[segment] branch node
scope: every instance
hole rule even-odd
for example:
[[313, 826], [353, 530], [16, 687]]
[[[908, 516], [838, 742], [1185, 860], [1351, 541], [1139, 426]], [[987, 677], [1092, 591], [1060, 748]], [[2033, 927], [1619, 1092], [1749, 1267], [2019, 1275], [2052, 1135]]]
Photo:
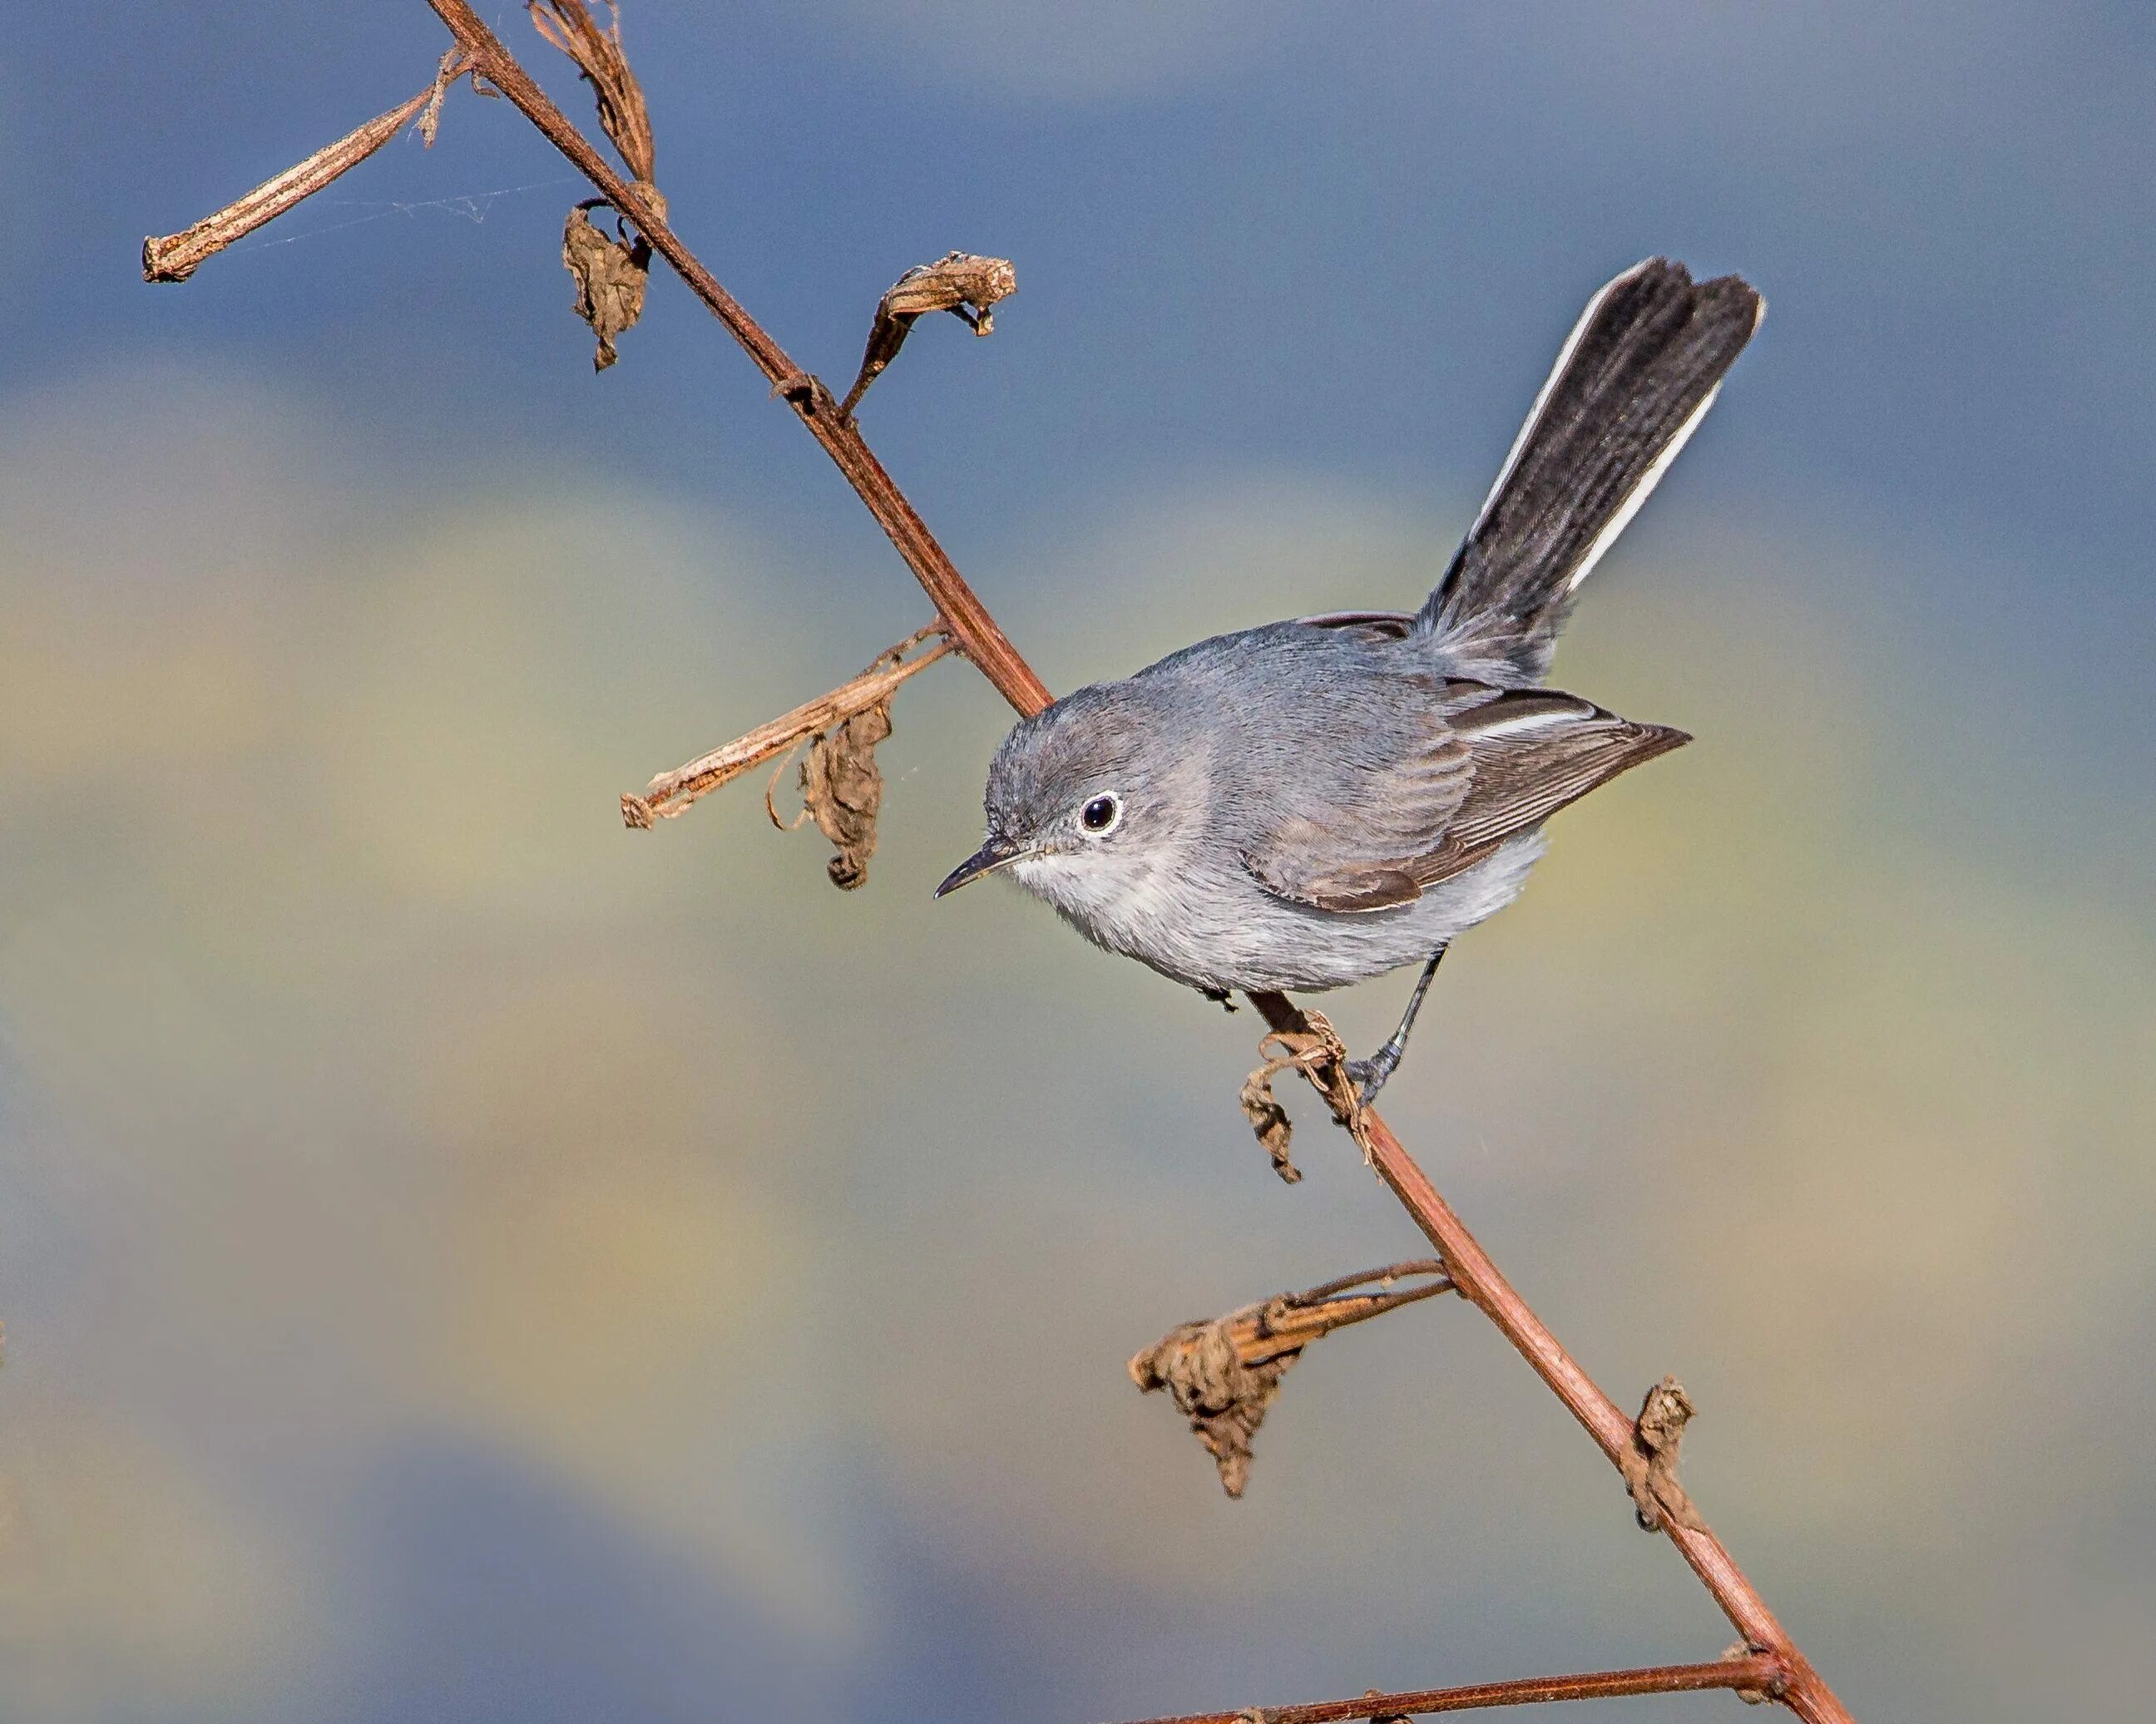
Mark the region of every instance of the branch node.
[[770, 392], [772, 398], [785, 400], [805, 418], [832, 404], [833, 399], [828, 388], [817, 376], [803, 372], [795, 371], [774, 381]]
[[1630, 1447], [1620, 1454], [1618, 1463], [1635, 1505], [1636, 1519], [1642, 1530], [1658, 1532], [1668, 1523], [1697, 1532], [1706, 1525], [1675, 1475], [1684, 1429], [1697, 1411], [1677, 1378], [1667, 1375], [1648, 1392], [1635, 1424]]
[[1774, 1673], [1762, 1687], [1739, 1686], [1732, 1691], [1747, 1705], [1756, 1706], [1782, 1699], [1789, 1686], [1789, 1672], [1779, 1656], [1764, 1646], [1740, 1641], [1726, 1649], [1720, 1655], [1721, 1662], [1732, 1663], [1759, 1660], [1770, 1660]]
[[417, 128], [425, 148], [431, 150], [436, 141], [443, 105], [450, 85], [468, 64], [461, 47], [454, 44], [441, 56], [434, 87], [419, 115]]

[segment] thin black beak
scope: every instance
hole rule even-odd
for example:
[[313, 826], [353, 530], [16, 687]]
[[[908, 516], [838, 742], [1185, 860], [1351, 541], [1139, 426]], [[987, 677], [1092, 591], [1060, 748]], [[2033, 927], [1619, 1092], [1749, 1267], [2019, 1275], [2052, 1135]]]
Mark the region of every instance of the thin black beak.
[[933, 896], [938, 900], [978, 877], [1002, 869], [1028, 853], [1024, 847], [1009, 839], [991, 835], [977, 852], [953, 870], [936, 889]]

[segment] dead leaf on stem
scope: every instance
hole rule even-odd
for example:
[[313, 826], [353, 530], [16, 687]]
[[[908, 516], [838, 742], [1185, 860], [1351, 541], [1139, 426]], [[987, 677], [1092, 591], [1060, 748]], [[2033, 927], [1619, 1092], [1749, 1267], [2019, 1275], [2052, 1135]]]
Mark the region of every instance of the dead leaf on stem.
[[884, 783], [873, 751], [893, 732], [887, 701], [849, 719], [834, 731], [816, 736], [801, 769], [799, 782], [805, 808], [825, 838], [839, 848], [826, 866], [833, 884], [844, 890], [862, 885], [877, 839], [876, 823]]
[[577, 64], [583, 79], [593, 85], [600, 123], [635, 179], [648, 193], [654, 190], [654, 141], [640, 85], [629, 64], [622, 43], [619, 8], [610, 0], [611, 29], [601, 30], [582, 0], [527, 0], [527, 12], [541, 36]]
[[1337, 1123], [1347, 1128], [1363, 1151], [1367, 1163], [1371, 1153], [1359, 1095], [1346, 1073], [1347, 1049], [1323, 1013], [1313, 1010], [1305, 1013], [1306, 1030], [1273, 1030], [1261, 1039], [1259, 1050], [1265, 1063], [1248, 1075], [1239, 1094], [1239, 1103], [1283, 1183], [1297, 1183], [1302, 1176], [1289, 1157], [1293, 1127], [1271, 1087], [1275, 1076], [1291, 1069], [1301, 1071], [1317, 1088]]
[[[674, 770], [654, 777], [640, 793], [624, 794], [619, 800], [626, 826], [649, 830], [659, 818], [673, 818], [705, 796], [761, 762], [795, 752], [803, 740], [837, 727], [855, 715], [889, 700], [904, 682], [954, 650], [955, 643], [941, 621], [931, 623], [879, 656], [869, 670], [845, 684]], [[933, 643], [913, 658], [906, 655], [924, 642]], [[785, 829], [773, 808], [773, 821]]]
[[1300, 1349], [1284, 1352], [1256, 1365], [1245, 1366], [1238, 1357], [1229, 1332], [1227, 1318], [1183, 1325], [1130, 1362], [1130, 1374], [1142, 1393], [1166, 1388], [1206, 1449], [1214, 1457], [1223, 1487], [1231, 1498], [1242, 1496], [1252, 1458], [1252, 1440], [1277, 1393], [1281, 1378], [1300, 1356]]
[[[838, 849], [826, 866], [831, 882], [842, 890], [855, 890], [865, 881], [868, 862], [875, 852], [883, 782], [874, 750], [893, 733], [889, 693], [881, 700], [810, 738], [809, 752], [798, 770], [798, 782], [803, 803], [803, 813], [789, 824], [781, 820], [767, 791], [767, 808], [775, 825], [789, 830], [809, 818]], [[873, 659], [863, 676], [898, 665], [908, 651], [932, 630], [925, 630]]]
[[952, 252], [938, 261], [909, 269], [881, 298], [874, 319], [859, 374], [841, 405], [841, 415], [850, 417], [873, 381], [894, 360], [918, 316], [948, 310], [966, 322], [978, 337], [993, 332], [993, 305], [1015, 291], [1014, 268], [1009, 260]]
[[[1166, 1389], [1214, 1462], [1224, 1490], [1232, 1498], [1242, 1496], [1253, 1457], [1252, 1444], [1286, 1373], [1309, 1344], [1337, 1329], [1453, 1289], [1441, 1261], [1424, 1260], [1341, 1278], [1301, 1293], [1285, 1294], [1212, 1320], [1182, 1324], [1129, 1361], [1128, 1373], [1142, 1393]], [[1407, 1277], [1430, 1278], [1422, 1285], [1397, 1291], [1393, 1284]], [[1373, 1285], [1380, 1290], [1357, 1293], [1348, 1290]]]
[[1682, 1434], [1697, 1410], [1679, 1381], [1667, 1375], [1648, 1392], [1635, 1424], [1632, 1448], [1620, 1454], [1618, 1463], [1633, 1500], [1639, 1525], [1647, 1532], [1661, 1531], [1666, 1521], [1690, 1530], [1702, 1530], [1705, 1524], [1675, 1475]]
[[[582, 0], [527, 0], [527, 13], [542, 36], [572, 60], [593, 90], [600, 122], [636, 182], [636, 189], [662, 219], [667, 207], [654, 181], [655, 145], [639, 82], [629, 67], [621, 41], [619, 7], [610, 4], [612, 29], [601, 29]], [[648, 239], [640, 233], [631, 237], [617, 213], [616, 235], [611, 239], [589, 220], [589, 210], [612, 207], [605, 198], [581, 202], [570, 213], [565, 227], [562, 259], [578, 284], [576, 314], [591, 327], [596, 338], [594, 371], [604, 371], [619, 358], [614, 339], [635, 324], [641, 316], [652, 253]]]
[[639, 236], [632, 240], [617, 224], [618, 237], [611, 239], [589, 220], [588, 210], [606, 206], [603, 198], [579, 203], [570, 213], [563, 233], [562, 262], [577, 282], [576, 314], [591, 327], [595, 336], [594, 371], [603, 371], [617, 362], [614, 338], [637, 323], [642, 311], [651, 254], [648, 244]]

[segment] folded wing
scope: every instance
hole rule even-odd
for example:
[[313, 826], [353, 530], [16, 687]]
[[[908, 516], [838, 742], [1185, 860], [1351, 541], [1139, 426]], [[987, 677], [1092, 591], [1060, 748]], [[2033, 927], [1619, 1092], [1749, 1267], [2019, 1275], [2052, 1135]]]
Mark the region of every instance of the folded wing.
[[1548, 690], [1509, 690], [1455, 680], [1430, 713], [1430, 737], [1412, 758], [1347, 780], [1329, 808], [1301, 810], [1279, 821], [1245, 854], [1245, 864], [1260, 883], [1280, 897], [1335, 912], [1372, 911], [1411, 901], [1426, 890], [1467, 870], [1608, 780], [1691, 739], [1681, 731], [1630, 721], [1575, 696]]

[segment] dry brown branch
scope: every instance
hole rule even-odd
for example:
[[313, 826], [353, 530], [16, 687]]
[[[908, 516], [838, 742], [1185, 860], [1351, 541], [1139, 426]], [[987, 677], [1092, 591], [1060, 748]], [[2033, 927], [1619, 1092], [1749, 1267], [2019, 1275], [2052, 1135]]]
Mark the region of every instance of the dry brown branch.
[[448, 88], [470, 65], [460, 49], [445, 52], [434, 81], [412, 98], [316, 152], [230, 204], [177, 233], [146, 238], [141, 251], [144, 280], [175, 283], [186, 280], [206, 260], [319, 191], [383, 147], [415, 116], [420, 118], [427, 145], [431, 147], [441, 100]]
[[625, 826], [648, 830], [657, 819], [675, 818], [697, 800], [753, 767], [888, 700], [900, 685], [952, 650], [955, 644], [946, 634], [910, 659], [899, 655], [939, 630], [932, 625], [884, 655], [867, 671], [847, 683], [672, 771], [654, 777], [640, 795], [625, 793], [619, 798]]
[[[1215, 1462], [1222, 1484], [1230, 1498], [1242, 1496], [1252, 1458], [1252, 1442], [1285, 1374], [1308, 1345], [1333, 1331], [1451, 1290], [1452, 1282], [1435, 1260], [1421, 1260], [1346, 1276], [1299, 1293], [1282, 1294], [1216, 1318], [1183, 1324], [1129, 1360], [1128, 1373], [1142, 1393], [1167, 1390]], [[1430, 1277], [1424, 1285], [1395, 1291], [1393, 1283], [1411, 1277]], [[1375, 1283], [1383, 1291], [1350, 1292]]]
[[[799, 369], [670, 230], [654, 198], [623, 179], [537, 86], [465, 0], [428, 0], [471, 60], [470, 69], [513, 103], [642, 235], [728, 330], [847, 479], [900, 552], [965, 654], [1020, 714], [1035, 713], [1049, 704], [1049, 692], [961, 576], [821, 382]], [[1274, 1711], [1273, 1724], [1328, 1724], [1330, 1721], [1536, 1701], [1722, 1687], [1768, 1693], [1810, 1724], [1854, 1723], [1711, 1531], [1670, 1522], [1666, 1533], [1741, 1634], [1748, 1653], [1732, 1662], [1382, 1696]], [[1632, 1446], [1636, 1426], [1594, 1384], [1508, 1283], [1373, 1109], [1352, 1115], [1370, 1162], [1438, 1249], [1459, 1290], [1485, 1311], [1615, 1464]], [[1311, 1035], [1313, 1026], [1284, 994], [1252, 996], [1274, 1030]], [[1321, 1087], [1337, 1060], [1300, 1066]], [[1237, 1713], [1205, 1714], [1187, 1724], [1234, 1724]]]
[[1142, 1724], [1334, 1724], [1546, 1702], [1722, 1690], [1758, 1692], [1786, 1701], [1786, 1670], [1772, 1655], [1748, 1654], [1711, 1663], [1668, 1665], [1568, 1675], [1545, 1676], [1471, 1686], [1363, 1695], [1353, 1699], [1151, 1719]]
[[1015, 291], [1014, 268], [1009, 260], [967, 254], [954, 250], [934, 263], [910, 268], [883, 295], [874, 318], [860, 368], [839, 411], [849, 420], [870, 386], [896, 356], [918, 316], [947, 310], [966, 322], [978, 337], [993, 332], [993, 305]]
[[1697, 1410], [1676, 1378], [1666, 1377], [1649, 1390], [1636, 1421], [1630, 1452], [1619, 1457], [1619, 1465], [1634, 1502], [1637, 1521], [1643, 1530], [1651, 1532], [1661, 1530], [1666, 1520], [1694, 1532], [1703, 1530], [1705, 1523], [1675, 1475], [1683, 1431]]

